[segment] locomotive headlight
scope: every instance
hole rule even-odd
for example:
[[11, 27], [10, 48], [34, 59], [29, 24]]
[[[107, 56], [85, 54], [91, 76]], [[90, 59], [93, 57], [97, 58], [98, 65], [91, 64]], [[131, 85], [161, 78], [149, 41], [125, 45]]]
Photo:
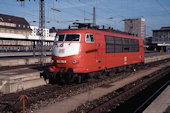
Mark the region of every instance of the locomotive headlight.
[[76, 60], [72, 60], [74, 61], [71, 63], [76, 64]]

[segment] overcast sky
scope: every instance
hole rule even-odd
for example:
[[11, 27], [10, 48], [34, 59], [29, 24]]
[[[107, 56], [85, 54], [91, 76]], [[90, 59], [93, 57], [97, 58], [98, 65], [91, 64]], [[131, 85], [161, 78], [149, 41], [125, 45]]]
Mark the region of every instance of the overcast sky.
[[[92, 22], [93, 14], [93, 7], [96, 7], [96, 21], [97, 25], [105, 25], [110, 26], [116, 29], [123, 30], [124, 30], [124, 24], [122, 20], [129, 18], [138, 18], [142, 17], [146, 19], [146, 34], [148, 35], [152, 35], [152, 30], [157, 29], [164, 26], [170, 26], [170, 0], [45, 0], [45, 5], [46, 23], [46, 27], [49, 28], [53, 27], [53, 26], [57, 28], [67, 28], [71, 23], [77, 21], [75, 20], [79, 20], [79, 22], [84, 22], [84, 18], [87, 18], [91, 20], [85, 20], [85, 22]], [[17, 2], [16, 0], [0, 0], [0, 13], [5, 14], [23, 17], [32, 25], [34, 25], [38, 26], [39, 22], [39, 0], [29, 0], [25, 0], [25, 2], [23, 6], [21, 6], [21, 2]], [[61, 12], [57, 12], [50, 9], [52, 8], [56, 8], [60, 10], [61, 10]], [[32, 22], [35, 21], [37, 22]]]

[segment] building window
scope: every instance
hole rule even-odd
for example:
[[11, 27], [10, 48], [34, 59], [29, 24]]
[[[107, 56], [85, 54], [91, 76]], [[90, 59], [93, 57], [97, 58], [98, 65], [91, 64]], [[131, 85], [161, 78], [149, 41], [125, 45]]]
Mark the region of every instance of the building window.
[[7, 20], [10, 22], [12, 22], [12, 20], [10, 19]]

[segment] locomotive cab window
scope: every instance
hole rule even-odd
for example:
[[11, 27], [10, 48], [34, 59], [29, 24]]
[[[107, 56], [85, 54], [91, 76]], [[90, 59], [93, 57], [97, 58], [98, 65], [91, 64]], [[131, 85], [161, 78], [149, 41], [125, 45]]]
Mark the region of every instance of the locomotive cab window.
[[66, 34], [65, 42], [66, 41], [79, 41], [79, 39], [80, 35], [78, 34]]
[[93, 34], [86, 34], [86, 36], [85, 41], [89, 43], [92, 42], [94, 42], [94, 39]]
[[57, 35], [55, 40], [58, 41], [63, 41], [64, 39], [64, 35], [63, 34], [61, 35]]
[[78, 34], [59, 34], [61, 35], [57, 35], [55, 40], [58, 42], [72, 42], [77, 41], [75, 42], [79, 41], [80, 37], [80, 35]]

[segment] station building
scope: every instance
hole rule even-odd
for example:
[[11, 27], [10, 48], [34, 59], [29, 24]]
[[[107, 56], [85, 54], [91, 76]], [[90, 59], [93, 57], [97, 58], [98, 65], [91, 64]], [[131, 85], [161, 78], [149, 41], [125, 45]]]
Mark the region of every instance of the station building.
[[0, 14], [0, 32], [3, 33], [10, 33], [17, 34], [30, 35], [32, 30], [31, 31], [30, 26], [29, 24], [24, 18], [20, 17], [12, 16], [8, 15]]
[[30, 26], [28, 22], [23, 18], [9, 15], [1, 14], [0, 15], [0, 43], [1, 47], [3, 45], [31, 45], [31, 42], [29, 41], [20, 40], [16, 40], [14, 36], [13, 38], [11, 37], [6, 37], [7, 35], [12, 34], [16, 36], [19, 35], [23, 35], [27, 36], [31, 34], [32, 30], [31, 31]]
[[[30, 25], [27, 21], [27, 20], [21, 17], [12, 16], [10, 15], [0, 14], [0, 50], [6, 49], [5, 50], [16, 48], [16, 46], [23, 48], [27, 48], [31, 49], [35, 46], [38, 46], [38, 44], [40, 41], [40, 36], [38, 34], [38, 29], [40, 29], [36, 26], [30, 26]], [[44, 30], [44, 34], [43, 34], [45, 42], [45, 45], [50, 46], [54, 45], [53, 44], [54, 38], [57, 32], [57, 30], [54, 31], [55, 28], [50, 28], [54, 30], [52, 30], [45, 28]], [[53, 32], [50, 32], [51, 31]]]
[[159, 52], [160, 50], [166, 52], [170, 52], [170, 27], [162, 27], [158, 30], [153, 30], [153, 34], [152, 43], [157, 44], [157, 48], [156, 48]]

